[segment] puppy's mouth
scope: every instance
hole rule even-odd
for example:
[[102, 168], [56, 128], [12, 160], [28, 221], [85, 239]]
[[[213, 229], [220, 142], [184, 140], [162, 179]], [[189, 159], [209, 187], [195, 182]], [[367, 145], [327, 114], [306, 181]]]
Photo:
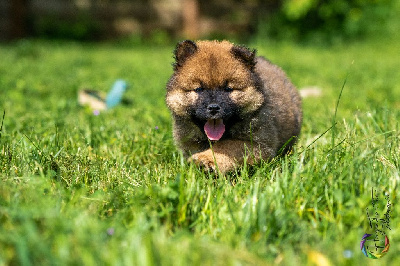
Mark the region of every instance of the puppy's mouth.
[[223, 135], [225, 131], [225, 124], [223, 123], [223, 119], [218, 118], [218, 119], [208, 119], [204, 126], [204, 130], [209, 140], [216, 141], [218, 141]]

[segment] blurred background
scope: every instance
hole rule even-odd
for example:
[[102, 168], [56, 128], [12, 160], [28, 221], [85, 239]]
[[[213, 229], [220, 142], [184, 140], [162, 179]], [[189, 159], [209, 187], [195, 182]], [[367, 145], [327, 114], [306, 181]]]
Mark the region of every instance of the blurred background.
[[183, 38], [230, 38], [245, 42], [254, 36], [272, 39], [289, 39], [299, 41], [326, 42], [340, 42], [345, 40], [369, 37], [379, 38], [398, 35], [400, 27], [400, 0], [16, 0], [15, 0], [0, 0], [0, 40], [7, 41], [24, 38], [69, 39], [83, 41], [96, 41], [120, 39], [144, 40], [163, 43]]

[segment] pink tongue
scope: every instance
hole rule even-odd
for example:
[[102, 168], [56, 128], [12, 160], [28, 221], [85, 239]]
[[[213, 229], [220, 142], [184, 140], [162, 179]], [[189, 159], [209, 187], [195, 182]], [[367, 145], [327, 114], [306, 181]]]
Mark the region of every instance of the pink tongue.
[[204, 129], [207, 136], [210, 140], [219, 140], [222, 136], [225, 131], [225, 126], [222, 119], [209, 119], [204, 126]]

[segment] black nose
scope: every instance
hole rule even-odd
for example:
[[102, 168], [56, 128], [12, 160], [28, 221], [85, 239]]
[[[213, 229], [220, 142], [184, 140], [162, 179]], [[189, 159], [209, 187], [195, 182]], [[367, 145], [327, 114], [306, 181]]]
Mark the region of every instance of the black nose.
[[209, 104], [207, 108], [210, 114], [213, 115], [217, 114], [220, 110], [220, 106], [218, 104], [212, 103], [214, 104]]

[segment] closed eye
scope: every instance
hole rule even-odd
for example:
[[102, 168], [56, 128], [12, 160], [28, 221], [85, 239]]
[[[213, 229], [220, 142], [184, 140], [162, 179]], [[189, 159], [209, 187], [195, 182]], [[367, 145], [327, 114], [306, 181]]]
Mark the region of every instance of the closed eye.
[[229, 83], [227, 79], [222, 87], [225, 92], [232, 92], [233, 90], [233, 88], [228, 85]]
[[232, 92], [233, 90], [233, 88], [228, 86], [225, 86], [224, 89], [225, 92]]
[[197, 87], [197, 88], [193, 90], [197, 93], [203, 92], [202, 91], [205, 89], [202, 87]]

